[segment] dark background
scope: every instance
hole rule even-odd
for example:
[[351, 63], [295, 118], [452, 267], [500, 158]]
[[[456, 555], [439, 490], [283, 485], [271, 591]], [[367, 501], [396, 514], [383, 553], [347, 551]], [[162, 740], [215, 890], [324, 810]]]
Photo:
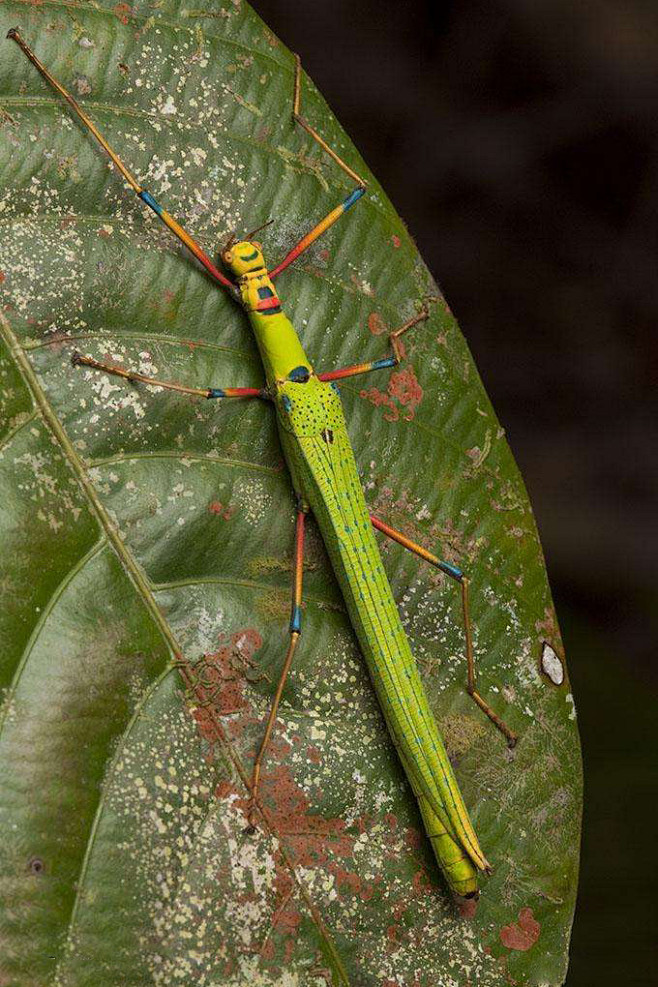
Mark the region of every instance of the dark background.
[[580, 897], [574, 929], [568, 987], [655, 984], [656, 803], [658, 799], [655, 730], [658, 671], [654, 657], [657, 632], [658, 344], [658, 5], [654, 0], [397, 0], [253, 0], [254, 6], [278, 36], [301, 55], [306, 68], [394, 202], [460, 322], [525, 479], [538, 522], [569, 661], [584, 749], [586, 792]]

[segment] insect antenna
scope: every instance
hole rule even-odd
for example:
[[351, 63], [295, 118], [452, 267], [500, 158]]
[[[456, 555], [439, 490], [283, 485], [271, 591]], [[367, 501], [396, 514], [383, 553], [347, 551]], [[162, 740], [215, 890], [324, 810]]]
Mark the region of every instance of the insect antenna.
[[230, 234], [225, 244], [220, 249], [220, 254], [222, 255], [230, 249], [236, 241], [236, 232], [234, 229]]
[[246, 235], [244, 238], [245, 241], [250, 241], [253, 236], [261, 230], [267, 227], [273, 223], [275, 219], [271, 218], [270, 219]]

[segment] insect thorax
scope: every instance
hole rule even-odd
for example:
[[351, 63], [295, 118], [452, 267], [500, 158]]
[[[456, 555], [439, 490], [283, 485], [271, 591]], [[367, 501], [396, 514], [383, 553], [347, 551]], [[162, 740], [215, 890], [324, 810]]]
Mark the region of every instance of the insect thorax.
[[341, 401], [336, 387], [313, 376], [303, 384], [289, 380], [279, 386], [276, 400], [279, 419], [284, 429], [300, 437], [306, 437], [326, 434], [327, 441], [331, 441], [333, 433], [346, 427]]

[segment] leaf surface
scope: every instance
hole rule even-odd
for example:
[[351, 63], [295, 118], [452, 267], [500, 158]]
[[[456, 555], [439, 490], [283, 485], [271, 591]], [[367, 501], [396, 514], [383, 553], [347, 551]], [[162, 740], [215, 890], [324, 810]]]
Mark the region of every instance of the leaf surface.
[[[494, 867], [474, 915], [458, 915], [448, 898], [376, 703], [316, 528], [309, 524], [303, 633], [263, 777], [265, 822], [255, 837], [244, 834], [247, 778], [286, 646], [294, 507], [270, 408], [259, 402], [204, 402], [71, 368], [73, 350], [195, 386], [259, 386], [262, 372], [245, 317], [147, 213], [15, 46], [6, 41], [0, 63], [0, 258], [3, 397], [0, 454], [3, 605], [0, 611], [1, 935], [0, 983], [16, 985], [353, 984], [362, 987], [557, 985], [563, 983], [576, 887], [581, 790], [579, 745], [568, 676], [556, 687], [540, 669], [544, 641], [565, 662], [534, 522], [521, 479], [458, 328], [443, 300], [407, 341], [404, 367], [350, 381], [341, 390], [368, 501], [382, 518], [470, 573], [479, 687], [521, 736], [513, 753], [466, 695], [459, 601], [455, 588], [396, 545], [382, 544], [391, 582], [481, 842]], [[274, 216], [262, 240], [270, 264], [349, 191], [342, 174], [290, 120], [293, 57], [241, 0], [190, 8], [175, 0], [121, 4], [5, 0], [0, 7], [2, 34], [16, 25], [41, 59], [71, 90], [150, 192], [189, 228], [212, 257], [232, 230], [245, 231]], [[304, 114], [370, 183], [366, 198], [278, 282], [284, 305], [317, 368], [328, 369], [385, 355], [386, 332], [412, 315], [423, 296], [439, 294], [400, 219], [313, 86], [304, 79]]]

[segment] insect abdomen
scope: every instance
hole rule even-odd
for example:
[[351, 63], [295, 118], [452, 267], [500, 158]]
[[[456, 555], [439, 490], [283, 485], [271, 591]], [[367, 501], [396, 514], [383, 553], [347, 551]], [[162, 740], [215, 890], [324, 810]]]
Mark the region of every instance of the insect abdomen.
[[417, 669], [379, 553], [344, 421], [338, 395], [314, 394], [319, 382], [312, 388], [286, 391], [282, 435], [286, 455], [293, 474], [318, 522], [388, 726], [418, 799], [436, 855], [452, 888], [462, 895], [475, 889], [475, 867], [482, 869], [488, 867], [470, 822]]

